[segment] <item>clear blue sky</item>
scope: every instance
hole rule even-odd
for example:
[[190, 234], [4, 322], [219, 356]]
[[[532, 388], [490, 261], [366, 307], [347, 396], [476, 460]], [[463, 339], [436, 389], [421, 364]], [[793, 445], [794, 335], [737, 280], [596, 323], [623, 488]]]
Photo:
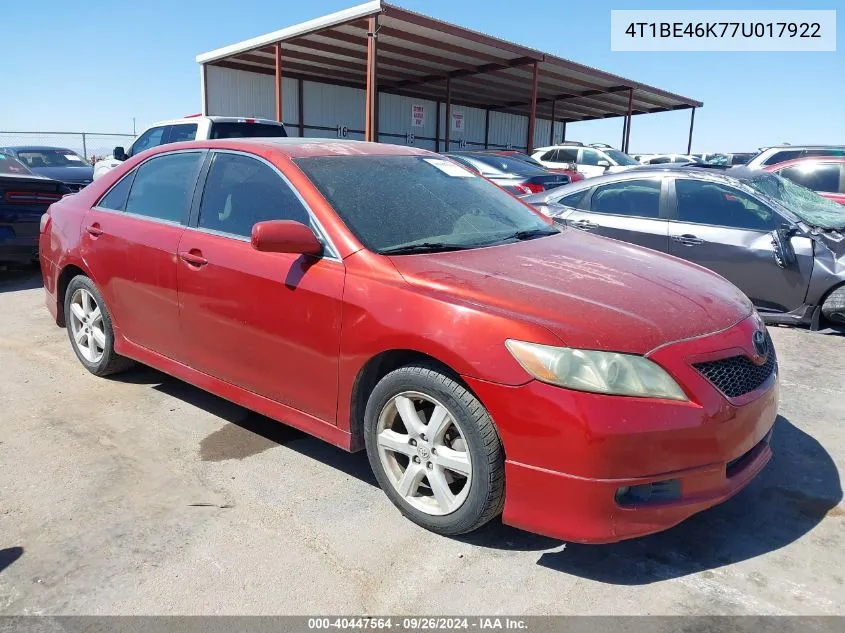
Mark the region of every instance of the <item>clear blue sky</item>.
[[[0, 17], [0, 72], [4, 96], [0, 104], [0, 130], [131, 132], [133, 116], [139, 129], [153, 121], [200, 111], [199, 71], [195, 55], [356, 4], [360, 0], [311, 0], [307, 3], [275, 0], [167, 0], [104, 2], [40, 0], [36, 3], [4, 2]], [[800, 53], [631, 53], [610, 51], [610, 9], [763, 8], [841, 9], [837, 15], [837, 33], [845, 32], [845, 6], [838, 0], [791, 2], [768, 0], [761, 2], [678, 2], [650, 0], [623, 2], [540, 0], [517, 2], [501, 0], [395, 0], [401, 6], [703, 101], [705, 107], [697, 112], [693, 151], [741, 151], [775, 143], [845, 143], [845, 45], [840, 34], [836, 52]], [[685, 151], [689, 111], [634, 117], [631, 136], [631, 151]], [[568, 138], [620, 145], [622, 123], [620, 119], [569, 125]]]

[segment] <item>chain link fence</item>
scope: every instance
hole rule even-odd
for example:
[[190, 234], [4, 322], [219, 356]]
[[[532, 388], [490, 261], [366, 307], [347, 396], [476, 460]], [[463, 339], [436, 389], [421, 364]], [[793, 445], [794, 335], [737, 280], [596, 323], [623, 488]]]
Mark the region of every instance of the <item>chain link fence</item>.
[[11, 146], [32, 146], [37, 145], [63, 148], [72, 150], [82, 156], [92, 164], [98, 159], [111, 155], [115, 146], [128, 146], [133, 138], [134, 134], [85, 132], [40, 132], [0, 131], [0, 148]]

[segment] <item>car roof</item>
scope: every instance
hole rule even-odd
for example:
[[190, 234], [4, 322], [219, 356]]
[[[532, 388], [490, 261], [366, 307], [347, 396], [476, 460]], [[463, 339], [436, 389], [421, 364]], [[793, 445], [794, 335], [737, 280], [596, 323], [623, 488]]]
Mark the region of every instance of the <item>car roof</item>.
[[0, 147], [0, 151], [5, 150], [11, 150], [16, 152], [23, 151], [37, 151], [56, 150], [70, 152], [74, 151], [67, 148], [54, 146], [38, 145], [24, 145], [20, 146], [8, 146]]
[[590, 188], [607, 183], [631, 180], [651, 174], [666, 174], [696, 178], [737, 185], [739, 181], [767, 173], [741, 166], [712, 168], [692, 165], [672, 164], [664, 164], [635, 166], [623, 171], [605, 174], [566, 185], [547, 191], [527, 196], [521, 199], [529, 204], [538, 203], [544, 203], [549, 199]]
[[317, 156], [355, 156], [378, 155], [415, 156], [441, 157], [432, 151], [408, 146], [340, 139], [288, 137], [255, 137], [253, 138], [234, 138], [183, 142], [159, 146], [161, 153], [183, 149], [198, 148], [210, 149], [249, 150], [269, 149], [290, 158]]
[[778, 170], [790, 166], [815, 163], [845, 163], [845, 156], [805, 156], [776, 163], [764, 167], [764, 170], [769, 171], [774, 171], [776, 167]]
[[845, 148], [845, 145], [829, 144], [831, 145], [777, 145], [766, 148], [761, 151], [778, 150], [801, 149], [841, 149]]
[[235, 122], [248, 121], [262, 124], [279, 125], [284, 125], [276, 120], [251, 117], [209, 116], [203, 116], [191, 115], [191, 116], [159, 121], [149, 124], [145, 129], [167, 125], [195, 123], [202, 120], [217, 122]]

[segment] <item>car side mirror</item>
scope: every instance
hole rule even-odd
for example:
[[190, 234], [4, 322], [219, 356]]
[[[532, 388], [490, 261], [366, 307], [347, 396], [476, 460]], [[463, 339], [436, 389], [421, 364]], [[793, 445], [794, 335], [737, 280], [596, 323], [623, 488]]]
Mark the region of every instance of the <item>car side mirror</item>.
[[323, 251], [323, 246], [311, 228], [299, 222], [288, 220], [272, 220], [256, 223], [253, 227], [251, 233], [251, 244], [256, 250], [264, 252], [288, 253], [320, 256]]
[[796, 264], [797, 258], [790, 239], [796, 232], [795, 226], [784, 225], [771, 233], [774, 250], [774, 257], [777, 264], [780, 268], [788, 268]]
[[606, 169], [610, 167], [611, 166], [609, 161], [605, 160], [599, 160], [597, 163], [598, 166], [603, 167]]
[[116, 146], [113, 151], [113, 155], [114, 159], [122, 162], [126, 160], [127, 156], [125, 150], [122, 146]]

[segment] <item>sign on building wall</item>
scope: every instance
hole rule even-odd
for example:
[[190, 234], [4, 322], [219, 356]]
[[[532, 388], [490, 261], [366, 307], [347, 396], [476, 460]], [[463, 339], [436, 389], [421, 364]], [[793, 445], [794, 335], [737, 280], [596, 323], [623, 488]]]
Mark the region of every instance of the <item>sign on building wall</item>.
[[465, 128], [465, 120], [463, 112], [456, 111], [452, 111], [451, 115], [452, 121], [451, 130], [454, 132], [464, 132]]
[[412, 107], [412, 123], [411, 123], [413, 127], [424, 127], [425, 121], [425, 109], [424, 105], [418, 104], [413, 104]]

